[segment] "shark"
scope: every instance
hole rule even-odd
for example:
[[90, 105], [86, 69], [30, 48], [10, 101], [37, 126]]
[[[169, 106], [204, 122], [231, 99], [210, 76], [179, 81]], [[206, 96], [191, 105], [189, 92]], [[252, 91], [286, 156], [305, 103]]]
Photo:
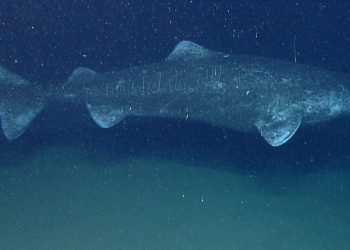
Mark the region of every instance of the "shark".
[[218, 127], [250, 133], [258, 133], [273, 147], [281, 146], [291, 139], [301, 125], [310, 125], [325, 122], [350, 112], [350, 76], [306, 65], [275, 59], [256, 56], [228, 54], [210, 50], [190, 41], [180, 41], [164, 60], [158, 63], [136, 66], [111, 72], [99, 73], [89, 68], [81, 67], [75, 69], [63, 86], [53, 90], [46, 90], [35, 85], [18, 75], [0, 66], [0, 110], [1, 126], [5, 136], [10, 140], [14, 140], [23, 134], [33, 120], [48, 104], [56, 101], [79, 102], [86, 106], [97, 125], [103, 128], [110, 128], [129, 116], [174, 118], [205, 123]]

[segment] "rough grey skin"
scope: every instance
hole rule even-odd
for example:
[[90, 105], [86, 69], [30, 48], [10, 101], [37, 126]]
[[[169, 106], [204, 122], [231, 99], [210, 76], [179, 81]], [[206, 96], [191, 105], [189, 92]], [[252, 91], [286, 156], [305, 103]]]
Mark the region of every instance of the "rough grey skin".
[[[98, 73], [86, 68], [80, 68], [76, 69], [56, 98], [77, 100], [85, 102], [95, 122], [101, 127], [108, 128], [116, 124], [124, 118], [131, 115], [142, 116], [157, 116], [200, 121], [221, 127], [225, 127], [248, 132], [259, 132], [268, 143], [273, 146], [280, 146], [290, 139], [298, 129], [301, 123], [306, 124], [322, 122], [349, 112], [350, 108], [350, 94], [347, 88], [350, 84], [349, 76], [298, 64], [286, 62], [279, 60], [259, 57], [236, 55], [229, 55], [211, 51], [191, 42], [183, 41], [178, 44], [170, 55], [161, 63], [135, 67], [119, 71], [107, 73]], [[0, 107], [0, 114], [4, 123], [4, 113]], [[34, 114], [38, 113], [36, 107]], [[3, 126], [6, 135], [6, 130]]]

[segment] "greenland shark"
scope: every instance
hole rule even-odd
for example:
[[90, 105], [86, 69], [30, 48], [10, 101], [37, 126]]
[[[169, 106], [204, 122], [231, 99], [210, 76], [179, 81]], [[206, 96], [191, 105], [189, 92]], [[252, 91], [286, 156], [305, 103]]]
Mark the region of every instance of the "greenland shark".
[[225, 128], [247, 132], [258, 132], [272, 146], [276, 147], [284, 144], [294, 135], [300, 126], [323, 122], [350, 112], [350, 76], [300, 64], [256, 56], [234, 55], [212, 51], [190, 41], [182, 41], [177, 45], [166, 59], [159, 63], [133, 67], [113, 72], [99, 73], [87, 68], [76, 68], [63, 87], [56, 90], [44, 91], [19, 76], [0, 67], [0, 109], [1, 125], [5, 135], [10, 140], [17, 138], [26, 130], [30, 123], [51, 100], [70, 101], [77, 101], [87, 106], [93, 120], [102, 128], [110, 128], [128, 116], [162, 117], [198, 121]]

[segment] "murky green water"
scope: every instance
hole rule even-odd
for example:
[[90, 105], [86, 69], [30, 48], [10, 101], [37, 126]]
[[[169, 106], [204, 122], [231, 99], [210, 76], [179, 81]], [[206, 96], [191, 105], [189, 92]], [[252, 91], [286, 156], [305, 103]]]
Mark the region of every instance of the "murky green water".
[[243, 174], [220, 170], [223, 166], [210, 165], [206, 166], [147, 157], [126, 158], [106, 161], [94, 157], [92, 153], [74, 148], [55, 148], [51, 147], [13, 166], [7, 166], [0, 169], [0, 249], [212, 249], [349, 249], [350, 243], [350, 172], [333, 165], [323, 167], [321, 171], [311, 172], [296, 176], [292, 176], [283, 171], [272, 176], [276, 181], [269, 180], [268, 173], [261, 172], [255, 175]]

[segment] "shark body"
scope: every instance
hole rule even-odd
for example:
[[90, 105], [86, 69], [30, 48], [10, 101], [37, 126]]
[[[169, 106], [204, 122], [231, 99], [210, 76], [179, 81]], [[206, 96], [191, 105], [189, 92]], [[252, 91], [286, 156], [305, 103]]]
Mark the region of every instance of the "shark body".
[[[312, 67], [268, 58], [239, 55], [231, 55], [212, 51], [186, 40], [179, 43], [168, 57], [160, 63], [134, 67], [128, 69], [106, 73], [97, 73], [87, 68], [77, 68], [60, 91], [56, 92], [54, 99], [69, 100], [79, 100], [86, 104], [94, 121], [101, 127], [106, 128], [112, 127], [127, 116], [151, 116], [186, 119], [208, 123], [212, 125], [248, 132], [259, 132], [271, 146], [280, 146], [289, 140], [302, 124], [312, 124], [326, 121], [350, 112], [350, 76]], [[23, 133], [31, 121], [44, 107], [49, 99], [53, 98], [52, 94], [44, 94], [22, 78], [1, 68], [0, 73], [0, 113], [3, 131], [8, 139], [15, 139]], [[17, 95], [22, 98], [13, 99]]]

